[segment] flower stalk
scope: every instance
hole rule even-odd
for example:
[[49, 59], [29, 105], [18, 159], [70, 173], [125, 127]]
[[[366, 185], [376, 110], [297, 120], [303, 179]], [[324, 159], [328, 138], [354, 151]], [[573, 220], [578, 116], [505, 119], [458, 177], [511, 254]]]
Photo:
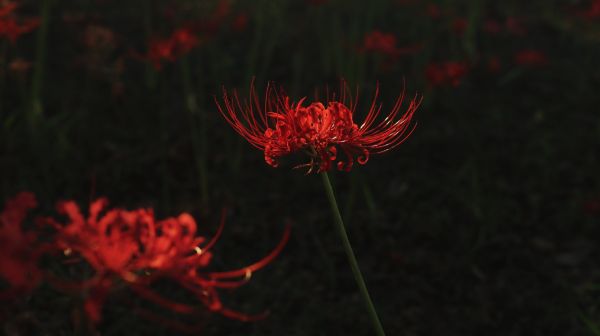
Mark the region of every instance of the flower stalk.
[[334, 217], [337, 230], [342, 242], [343, 247], [351, 267], [354, 278], [359, 288], [360, 293], [369, 314], [369, 315], [377, 336], [385, 336], [385, 332], [377, 314], [375, 307], [372, 301], [354, 253], [345, 228], [342, 217], [337, 204], [333, 188], [326, 171], [320, 172], [330, 205]]

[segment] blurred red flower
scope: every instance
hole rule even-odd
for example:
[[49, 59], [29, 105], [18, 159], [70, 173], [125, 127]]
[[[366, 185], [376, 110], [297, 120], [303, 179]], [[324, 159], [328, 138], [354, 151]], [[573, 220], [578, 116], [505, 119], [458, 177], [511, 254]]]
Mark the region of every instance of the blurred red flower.
[[590, 19], [590, 20], [600, 18], [600, 0], [593, 0], [590, 4], [588, 8], [580, 13], [580, 14], [583, 18]]
[[365, 35], [363, 43], [362, 50], [368, 52], [375, 52], [384, 54], [389, 55], [394, 55], [396, 52], [396, 38], [393, 34], [389, 33], [385, 33], [375, 30]]
[[4, 299], [11, 298], [17, 295], [30, 292], [38, 285], [42, 278], [42, 274], [37, 265], [38, 260], [40, 253], [40, 249], [36, 245], [37, 237], [34, 232], [27, 232], [23, 231], [22, 224], [26, 216], [28, 210], [36, 207], [37, 203], [34, 195], [29, 192], [22, 192], [6, 202], [4, 209], [0, 216], [0, 260], [0, 279], [4, 280], [8, 284], [9, 288], [4, 291], [0, 291], [0, 299]]
[[465, 32], [468, 26], [468, 21], [464, 18], [455, 18], [452, 23], [452, 29], [455, 34], [459, 35], [463, 35]]
[[436, 86], [451, 85], [455, 87], [459, 85], [462, 79], [468, 73], [468, 66], [465, 62], [457, 61], [448, 61], [440, 63], [431, 63], [426, 67], [425, 74], [431, 86]]
[[426, 10], [426, 15], [433, 19], [439, 19], [441, 16], [441, 12], [440, 7], [435, 4], [431, 4], [431, 3], [427, 5]]
[[40, 221], [51, 226], [57, 231], [54, 240], [55, 247], [69, 257], [77, 257], [88, 263], [95, 271], [93, 277], [79, 282], [65, 281], [53, 278], [54, 285], [61, 289], [78, 291], [87, 290], [88, 295], [84, 303], [84, 309], [92, 322], [97, 323], [102, 319], [102, 307], [106, 297], [113, 291], [117, 281], [128, 284], [133, 290], [145, 298], [180, 313], [188, 314], [198, 312], [193, 306], [170, 301], [152, 290], [150, 285], [157, 279], [168, 278], [190, 291], [210, 310], [234, 318], [248, 320], [253, 317], [222, 307], [216, 288], [224, 287], [229, 288], [240, 286], [248, 280], [251, 273], [267, 264], [281, 251], [289, 235], [288, 230], [278, 246], [266, 257], [256, 263], [239, 270], [227, 272], [208, 272], [203, 270], [209, 265], [212, 255], [210, 250], [216, 241], [223, 225], [222, 223], [216, 236], [210, 242], [203, 237], [197, 235], [197, 224], [191, 215], [184, 213], [175, 218], [156, 221], [152, 209], [140, 209], [129, 211], [122, 209], [110, 209], [100, 216], [109, 201], [100, 199], [91, 203], [88, 217], [84, 218], [75, 202], [71, 201], [61, 202], [57, 205], [58, 212], [67, 216], [68, 220], [66, 224], [62, 224], [51, 218], [45, 218]]
[[150, 41], [148, 50], [146, 55], [140, 58], [148, 60], [159, 71], [162, 67], [162, 61], [175, 62], [178, 58], [187, 54], [199, 44], [199, 40], [191, 28], [184, 27], [176, 30], [166, 39], [155, 38]]
[[241, 32], [245, 30], [248, 25], [249, 19], [248, 14], [244, 13], [239, 13], [233, 20], [231, 24], [232, 29], [237, 32]]
[[509, 33], [520, 36], [525, 35], [527, 34], [527, 30], [523, 25], [521, 21], [515, 17], [507, 17], [506, 21], [505, 22], [505, 27], [508, 33]]
[[549, 62], [547, 57], [544, 53], [537, 50], [531, 49], [526, 49], [518, 51], [514, 54], [514, 62], [518, 65], [535, 67], [536, 66], [546, 66]]
[[13, 44], [22, 35], [32, 31], [39, 26], [40, 22], [39, 18], [29, 18], [18, 20], [14, 12], [18, 5], [13, 2], [9, 2], [2, 5], [0, 5], [0, 37], [8, 38]]
[[497, 20], [488, 18], [484, 22], [483, 27], [483, 31], [490, 34], [498, 34], [502, 31], [502, 27], [500, 23]]
[[412, 98], [405, 114], [399, 115], [404, 98], [404, 93], [399, 97], [389, 113], [382, 121], [375, 123], [381, 112], [381, 106], [376, 103], [379, 90], [378, 87], [367, 115], [360, 127], [353, 120], [357, 100], [346, 103], [348, 90], [344, 82], [338, 99], [335, 95], [327, 100], [326, 105], [320, 102], [315, 102], [303, 107], [306, 97], [295, 103], [290, 102], [290, 98], [283, 93], [276, 93], [271, 85], [267, 87], [263, 108], [252, 84], [250, 102], [241, 103], [235, 90], [232, 97], [223, 89], [224, 98], [223, 106], [216, 100], [219, 111], [232, 127], [255, 147], [263, 151], [266, 163], [277, 168], [280, 157], [296, 152], [306, 153], [310, 158], [310, 162], [298, 167], [309, 167], [308, 174], [316, 168], [317, 172], [328, 171], [337, 157], [338, 148], [344, 152], [346, 159], [337, 162], [337, 169], [350, 171], [357, 156], [359, 164], [365, 164], [371, 155], [385, 152], [401, 144], [411, 133], [414, 128], [409, 127], [413, 115], [420, 103], [420, 99]]
[[493, 56], [489, 58], [487, 64], [487, 68], [488, 72], [493, 73], [497, 73], [499, 72], [501, 68], [501, 64], [499, 58], [495, 56]]

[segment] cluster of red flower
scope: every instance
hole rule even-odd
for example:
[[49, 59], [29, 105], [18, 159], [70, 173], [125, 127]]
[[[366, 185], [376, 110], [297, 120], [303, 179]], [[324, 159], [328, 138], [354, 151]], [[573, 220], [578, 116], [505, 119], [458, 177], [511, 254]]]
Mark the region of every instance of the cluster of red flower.
[[[59, 202], [57, 211], [68, 218], [66, 224], [49, 217], [38, 217], [35, 221], [38, 228], [51, 227], [53, 232], [49, 241], [41, 242], [34, 231], [24, 231], [22, 225], [28, 210], [37, 206], [34, 194], [23, 192], [7, 202], [4, 210], [0, 216], [0, 277], [9, 285], [8, 289], [0, 293], [0, 298], [9, 299], [32, 291], [43, 279], [60, 290], [88, 293], [84, 304], [85, 312], [92, 322], [100, 322], [103, 303], [108, 295], [118, 283], [123, 283], [144, 298], [180, 313], [191, 314], [200, 311], [194, 306], [168, 300], [152, 290], [152, 284], [157, 280], [165, 278], [177, 283], [190, 292], [211, 311], [242, 320], [249, 320], [260, 316], [252, 316], [228, 309], [222, 305], [217, 292], [217, 288], [234, 288], [244, 284], [253, 272], [265, 266], [281, 251], [288, 238], [289, 229], [275, 249], [263, 259], [242, 269], [224, 272], [212, 272], [205, 270], [211, 261], [212, 249], [223, 227], [223, 220], [217, 233], [211, 240], [197, 235], [197, 224], [191, 215], [184, 213], [175, 218], [156, 220], [151, 209], [139, 209], [131, 211], [119, 209], [104, 210], [108, 202], [102, 198], [91, 203], [88, 217], [84, 217], [76, 203], [72, 201]], [[91, 278], [79, 281], [65, 280], [38, 267], [38, 260], [42, 255], [57, 256], [67, 256], [71, 262], [86, 263], [95, 271]]]
[[168, 38], [162, 39], [156, 38], [150, 41], [148, 51], [144, 58], [151, 62], [152, 65], [158, 70], [162, 68], [162, 61], [174, 62], [180, 57], [188, 53], [199, 44], [199, 39], [190, 28], [180, 28], [173, 32]]
[[8, 3], [1, 7], [0, 8], [0, 36], [9, 39], [13, 44], [22, 35], [32, 31], [39, 26], [40, 22], [39, 18], [29, 18], [18, 20], [14, 12], [18, 6], [17, 3]]
[[[276, 93], [271, 86], [267, 87], [265, 108], [261, 110], [261, 106], [252, 83], [251, 88], [251, 102], [243, 108], [236, 93], [231, 98], [224, 89], [224, 107], [217, 103], [220, 112], [234, 129], [254, 146], [264, 152], [266, 163], [277, 168], [279, 157], [303, 150], [310, 156], [310, 162], [299, 167], [309, 167], [308, 174], [316, 168], [316, 172], [328, 171], [332, 167], [331, 163], [337, 159], [338, 146], [344, 153], [347, 159], [337, 161], [337, 169], [347, 171], [351, 170], [355, 156], [360, 164], [365, 164], [371, 154], [383, 153], [401, 144], [410, 134], [413, 128], [409, 128], [412, 117], [421, 102], [416, 97], [411, 100], [406, 112], [398, 117], [404, 98], [404, 93], [400, 96], [387, 116], [377, 124], [374, 124], [381, 111], [381, 106], [377, 104], [378, 88], [365, 120], [359, 126], [352, 120], [357, 102], [347, 98], [348, 88], [343, 83], [339, 101], [334, 97], [328, 98], [327, 105], [317, 101], [303, 107], [306, 97], [295, 103], [291, 103], [289, 97], [282, 93]], [[271, 120], [274, 127], [268, 124]]]

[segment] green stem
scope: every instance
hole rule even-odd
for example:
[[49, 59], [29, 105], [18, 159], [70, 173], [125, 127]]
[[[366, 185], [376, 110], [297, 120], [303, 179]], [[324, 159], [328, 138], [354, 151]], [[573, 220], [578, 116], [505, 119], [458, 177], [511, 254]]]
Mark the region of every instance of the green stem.
[[[190, 123], [190, 133], [194, 153], [194, 157], [198, 174], [202, 202], [207, 203], [209, 198], [206, 159], [207, 128], [205, 115], [199, 115], [198, 103], [192, 87], [190, 75], [191, 73], [188, 57], [181, 58], [181, 69], [185, 100], [185, 105], [187, 109]], [[199, 126], [197, 121], [200, 121]]]
[[51, 0], [43, 0], [41, 7], [41, 21], [40, 26], [38, 29], [36, 45], [36, 60], [34, 66], [34, 72], [32, 81], [31, 96], [31, 108], [29, 118], [30, 127], [34, 133], [42, 115], [42, 106], [41, 97], [42, 85], [44, 78], [44, 69], [46, 56], [47, 42], [47, 37], [49, 18], [50, 5]]
[[360, 292], [370, 316], [373, 326], [378, 336], [385, 336], [385, 332], [377, 314], [376, 310], [368, 292], [368, 290], [360, 270], [358, 264], [348, 237], [345, 228], [335, 197], [332, 185], [326, 172], [322, 172], [321, 175], [335, 220], [339, 235], [342, 241], [344, 249], [352, 270], [356, 282], [359, 288]]

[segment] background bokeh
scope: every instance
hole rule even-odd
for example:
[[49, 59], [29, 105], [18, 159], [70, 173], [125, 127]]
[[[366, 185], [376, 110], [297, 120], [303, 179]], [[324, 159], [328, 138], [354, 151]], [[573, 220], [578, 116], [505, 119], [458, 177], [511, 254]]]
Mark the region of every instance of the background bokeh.
[[[268, 318], [255, 322], [242, 322], [207, 313], [201, 335], [370, 335], [369, 322], [333, 227], [331, 214], [319, 177], [293, 169], [295, 157], [275, 169], [264, 163], [263, 154], [246, 143], [222, 118], [215, 105], [225, 86], [246, 98], [253, 78], [260, 98], [269, 80], [284, 88], [294, 101], [337, 89], [342, 77], [358, 96], [357, 123], [366, 114], [377, 84], [384, 112], [404, 90], [408, 97], [419, 94], [425, 98], [414, 118], [418, 127], [408, 140], [394, 151], [371, 158], [366, 165], [331, 175], [355, 251], [388, 335], [600, 335], [600, 179], [600, 96], [600, 1], [358, 0], [193, 0], [79, 0], [21, 0], [11, 18], [39, 20], [39, 25], [13, 39], [0, 28], [0, 192], [2, 201], [24, 189], [37, 193], [40, 213], [51, 213], [57, 200], [74, 199], [83, 204], [104, 195], [117, 207], [153, 207], [159, 218], [190, 211], [197, 219], [203, 236], [215, 233], [222, 207], [228, 209], [225, 230], [215, 249], [214, 269], [226, 270], [247, 265], [267, 254], [279, 242], [286, 224], [293, 226], [290, 241], [275, 261], [259, 272], [242, 288], [221, 294], [228, 307], [248, 313], [270, 312]], [[8, 335], [76, 335], [77, 300], [63, 299], [50, 288], [43, 287], [11, 308], [0, 330]], [[105, 303], [103, 323], [96, 328], [101, 335], [170, 335], [181, 332], [133, 313], [131, 306], [148, 304], [127, 292]], [[175, 49], [164, 46], [181, 28], [193, 35]], [[170, 296], [185, 298], [177, 289], [165, 286]], [[172, 314], [171, 318], [186, 324], [186, 318]]]

